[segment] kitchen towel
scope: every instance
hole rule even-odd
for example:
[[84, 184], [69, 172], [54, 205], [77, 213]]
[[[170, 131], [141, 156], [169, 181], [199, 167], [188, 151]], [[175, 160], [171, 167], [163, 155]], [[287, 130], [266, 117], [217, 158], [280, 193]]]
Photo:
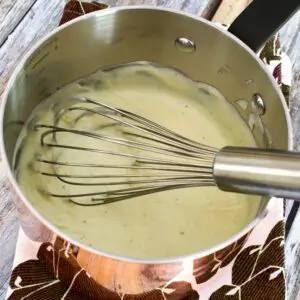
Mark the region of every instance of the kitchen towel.
[[[78, 299], [86, 300], [90, 299], [111, 300], [119, 299], [128, 300], [192, 300], [197, 299], [206, 300], [285, 300], [284, 241], [284, 226], [283, 199], [272, 199], [270, 212], [255, 228], [248, 237], [235, 245], [225, 254], [215, 255], [212, 266], [205, 275], [196, 271], [202, 266], [192, 265], [188, 266], [174, 279], [155, 289], [142, 294], [125, 294], [120, 291], [111, 291], [100, 285], [86, 272], [77, 259], [79, 248], [58, 237], [51, 242], [39, 243], [30, 240], [20, 228], [12, 273], [6, 299], [14, 300], [21, 299], [31, 300]], [[288, 101], [291, 82], [291, 64], [288, 57], [281, 51], [279, 37], [276, 35], [270, 40], [259, 54], [277, 81]], [[65, 23], [81, 15], [106, 8], [106, 5], [98, 2], [81, 2], [72, 0], [66, 4], [60, 24]], [[252, 122], [260, 122], [258, 119]]]

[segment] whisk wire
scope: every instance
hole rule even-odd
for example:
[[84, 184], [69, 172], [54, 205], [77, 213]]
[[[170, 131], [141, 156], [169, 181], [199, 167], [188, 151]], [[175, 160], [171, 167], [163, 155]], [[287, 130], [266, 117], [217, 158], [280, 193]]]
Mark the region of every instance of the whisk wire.
[[[70, 129], [48, 125], [44, 125], [38, 124], [35, 128], [37, 129], [42, 128], [46, 128], [51, 129], [44, 132], [41, 136], [41, 145], [43, 146], [61, 148], [76, 150], [96, 152], [106, 154], [129, 157], [138, 158], [138, 159], [152, 162], [169, 163], [175, 163], [170, 160], [166, 160], [156, 159], [144, 156], [134, 154], [130, 154], [121, 152], [115, 152], [107, 150], [82, 147], [52, 143], [46, 142], [45, 139], [48, 135], [53, 135], [53, 133], [68, 133], [76, 135], [84, 135], [91, 138], [101, 139], [101, 140], [114, 143], [149, 152], [155, 153], [182, 158], [183, 155], [192, 158], [198, 159], [202, 159], [204, 157], [194, 155], [190, 153], [186, 152], [176, 152], [171, 150], [165, 149], [160, 149], [157, 147], [152, 147], [145, 144], [145, 146], [138, 146], [139, 144], [143, 145], [143, 144], [119, 138], [115, 138], [107, 136], [101, 134], [93, 133], [86, 131]], [[181, 163], [176, 163], [177, 166]], [[187, 166], [190, 164], [184, 164]]]
[[[206, 151], [215, 153], [216, 149], [212, 147], [198, 143], [171, 131], [166, 128], [147, 119], [135, 114], [131, 112], [120, 109], [115, 108], [105, 103], [88, 98], [80, 97], [76, 97], [76, 99], [97, 105], [98, 106], [105, 109], [104, 111], [82, 107], [72, 107], [68, 109], [69, 111], [80, 110], [88, 112], [97, 114], [102, 116], [116, 121], [121, 124], [126, 125], [130, 127], [159, 137], [161, 142], [162, 138], [176, 142], [176, 141], [180, 143], [179, 145], [191, 146], [198, 150]], [[128, 122], [128, 120], [136, 121], [138, 124], [142, 124], [146, 126], [146, 127]], [[119, 116], [123, 118], [121, 119], [114, 116]], [[62, 116], [60, 114], [60, 119]]]
[[[45, 189], [38, 188], [40, 192], [51, 197], [65, 199], [82, 206], [91, 206], [111, 203], [154, 193], [188, 187], [214, 186], [215, 182], [212, 174], [213, 162], [217, 149], [188, 139], [137, 114], [113, 107], [105, 103], [88, 98], [81, 97], [76, 99], [77, 103], [83, 102], [97, 107], [74, 106], [74, 98], [69, 106], [60, 108], [54, 117], [54, 125], [36, 123], [35, 129], [42, 132], [40, 136], [41, 149], [55, 149], [90, 152], [125, 159], [130, 159], [130, 163], [102, 163], [70, 162], [66, 160], [44, 158], [42, 154], [35, 157], [35, 164], [31, 169], [41, 175], [56, 179], [63, 184], [70, 186], [89, 187], [99, 187], [99, 191], [67, 193], [53, 193]], [[104, 145], [96, 148], [64, 143], [58, 136], [67, 134], [74, 134], [74, 142], [80, 136], [98, 140], [97, 145]], [[92, 115], [102, 117], [109, 122], [101, 122], [96, 129], [90, 131], [77, 128], [81, 120]], [[111, 128], [116, 129], [123, 137], [115, 136], [116, 134], [106, 134], [102, 132]], [[86, 174], [82, 171], [86, 169], [99, 167], [100, 173]], [[107, 143], [120, 146], [122, 150], [117, 150], [106, 149]], [[72, 120], [64, 118], [67, 114], [76, 112]], [[124, 170], [125, 174], [112, 173], [115, 170]], [[52, 171], [44, 168], [43, 166], [52, 166]], [[79, 169], [83, 172], [78, 174], [74, 171]], [[101, 172], [104, 170], [109, 170], [108, 174]], [[127, 174], [131, 171], [139, 174]], [[65, 119], [68, 123], [62, 123]]]

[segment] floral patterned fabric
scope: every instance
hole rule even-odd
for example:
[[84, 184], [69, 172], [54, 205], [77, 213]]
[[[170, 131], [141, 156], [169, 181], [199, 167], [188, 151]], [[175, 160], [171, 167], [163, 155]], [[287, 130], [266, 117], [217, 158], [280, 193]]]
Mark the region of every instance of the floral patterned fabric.
[[[76, 300], [102, 299], [106, 300], [194, 300], [198, 299], [215, 300], [251, 300], [255, 299], [270, 300], [285, 300], [284, 247], [284, 224], [282, 220], [283, 208], [281, 199], [272, 199], [271, 209], [265, 219], [260, 222], [250, 234], [241, 241], [235, 243], [227, 253], [223, 252], [221, 256], [215, 253], [213, 263], [205, 270], [200, 270], [202, 266], [195, 263], [163, 285], [144, 293], [136, 294], [127, 294], [108, 289], [96, 282], [93, 278], [82, 266], [79, 261], [79, 248], [58, 237], [52, 242], [42, 244], [31, 241], [22, 230], [20, 231], [13, 271], [9, 285], [10, 286], [7, 299], [12, 300], [26, 299], [33, 300], [38, 300], [42, 299], [51, 300], [61, 299]], [[101, 264], [96, 267], [101, 268]]]
[[[138, 294], [130, 294], [117, 290], [109, 289], [98, 283], [85, 269], [82, 265], [79, 258], [80, 249], [59, 237], [48, 243], [38, 243], [31, 240], [20, 230], [15, 259], [6, 299], [15, 300], [21, 299], [32, 300], [53, 300], [57, 299], [74, 300], [87, 300], [91, 299], [110, 300], [192, 300], [196, 299], [207, 300], [280, 300], [285, 299], [284, 244], [283, 199], [272, 199], [269, 213], [250, 233], [228, 247], [207, 257], [208, 263], [204, 264], [202, 260], [194, 260], [192, 264], [183, 267], [177, 276], [154, 289]], [[274, 36], [259, 54], [261, 59], [265, 62], [280, 86], [288, 102], [291, 72], [289, 60], [280, 50], [279, 36]], [[108, 7], [98, 2], [88, 2], [70, 1], [66, 6], [61, 20], [61, 24], [66, 22], [80, 15]], [[101, 265], [97, 265], [97, 267], [101, 270]]]

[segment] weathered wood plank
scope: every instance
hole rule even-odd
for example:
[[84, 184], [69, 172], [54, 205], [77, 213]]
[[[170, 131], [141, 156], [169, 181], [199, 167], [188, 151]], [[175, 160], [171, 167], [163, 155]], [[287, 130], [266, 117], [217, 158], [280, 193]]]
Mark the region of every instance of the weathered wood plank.
[[11, 270], [13, 260], [14, 256], [14, 252], [19, 226], [12, 201], [11, 202], [12, 196], [10, 190], [6, 182], [5, 174], [4, 174], [2, 166], [0, 164], [0, 197], [1, 201], [0, 206], [0, 253], [1, 257], [0, 261], [0, 299], [4, 299], [5, 292]]
[[287, 51], [287, 52], [291, 59], [293, 63], [293, 65], [296, 71], [300, 71], [300, 46], [299, 48], [300, 40], [300, 11], [298, 11], [294, 16], [280, 31], [280, 33], [282, 37], [282, 41], [281, 41], [283, 46]]
[[141, 5], [160, 6], [181, 10], [191, 13], [196, 14], [200, 14], [203, 12], [209, 1], [210, 0], [110, 0], [106, 1], [102, 1], [107, 3], [112, 6], [131, 5]]
[[38, 0], [33, 6], [23, 19], [22, 21], [8, 37], [0, 50], [0, 94], [2, 93], [4, 86], [16, 65], [24, 55], [40, 38], [57, 26], [61, 15], [64, 4], [64, 1], [58, 0], [46, 1], [48, 0]]
[[13, 213], [12, 214], [13, 210], [6, 211], [7, 215], [5, 223], [0, 230], [0, 235], [1, 239], [0, 248], [1, 261], [0, 266], [0, 299], [4, 299], [5, 294], [7, 289], [7, 286], [10, 275], [12, 269], [12, 265], [14, 257], [14, 251], [16, 243], [18, 233], [19, 225], [16, 217]]
[[300, 232], [299, 228], [300, 224], [300, 214], [299, 212], [294, 222], [289, 235], [286, 242], [285, 254], [286, 256], [286, 266], [287, 274], [286, 272], [287, 292], [287, 300], [292, 300], [296, 299], [297, 295], [299, 292], [300, 276], [300, 272], [299, 268], [300, 264]]
[[8, 36], [16, 27], [21, 22], [23, 18], [31, 8], [36, 1], [37, 0], [3, 0], [1, 1], [0, 2], [0, 44], [1, 46]]

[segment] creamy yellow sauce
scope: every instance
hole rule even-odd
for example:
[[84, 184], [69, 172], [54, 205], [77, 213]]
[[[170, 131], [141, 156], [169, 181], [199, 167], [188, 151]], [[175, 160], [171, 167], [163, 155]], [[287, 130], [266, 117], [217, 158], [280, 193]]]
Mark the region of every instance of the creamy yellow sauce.
[[[195, 83], [176, 71], [166, 68], [157, 67], [146, 63], [137, 63], [105, 71], [101, 70], [66, 86], [54, 93], [35, 110], [20, 136], [19, 143], [22, 147], [17, 162], [17, 179], [24, 193], [40, 214], [71, 238], [101, 251], [116, 255], [138, 258], [166, 258], [193, 253], [214, 246], [240, 231], [256, 216], [260, 202], [259, 197], [222, 192], [215, 187], [205, 187], [181, 189], [154, 194], [102, 206], [82, 207], [69, 202], [67, 198], [56, 198], [45, 195], [41, 190], [65, 195], [96, 191], [100, 188], [96, 186], [80, 186], [65, 184], [53, 177], [42, 175], [36, 171], [53, 172], [53, 166], [39, 163], [35, 160], [40, 157], [62, 161], [93, 163], [123, 163], [125, 158], [86, 151], [74, 151], [58, 148], [41, 147], [40, 140], [42, 129], [32, 130], [34, 124], [44, 124], [53, 125], [53, 119], [57, 108], [54, 104], [76, 96], [89, 97], [138, 114], [164, 126], [190, 139], [212, 146], [220, 148], [227, 145], [238, 146], [254, 146], [255, 142], [248, 128], [235, 110], [215, 88], [202, 83]], [[100, 148], [104, 146], [111, 150], [120, 151], [120, 146], [91, 138], [69, 134], [57, 134], [57, 143], [71, 145], [79, 147]], [[79, 129], [94, 131], [104, 122], [101, 116], [89, 115], [83, 117], [76, 124], [72, 122], [79, 112], [65, 114], [59, 124]], [[69, 168], [61, 166], [54, 168], [56, 172], [81, 175], [111, 174], [112, 170], [101, 170], [94, 168]], [[117, 170], [118, 174], [128, 174], [128, 170]], [[93, 179], [86, 179], [80, 182], [97, 182]], [[81, 201], [89, 201], [89, 197], [83, 197]], [[45, 141], [52, 142], [48, 135]]]

